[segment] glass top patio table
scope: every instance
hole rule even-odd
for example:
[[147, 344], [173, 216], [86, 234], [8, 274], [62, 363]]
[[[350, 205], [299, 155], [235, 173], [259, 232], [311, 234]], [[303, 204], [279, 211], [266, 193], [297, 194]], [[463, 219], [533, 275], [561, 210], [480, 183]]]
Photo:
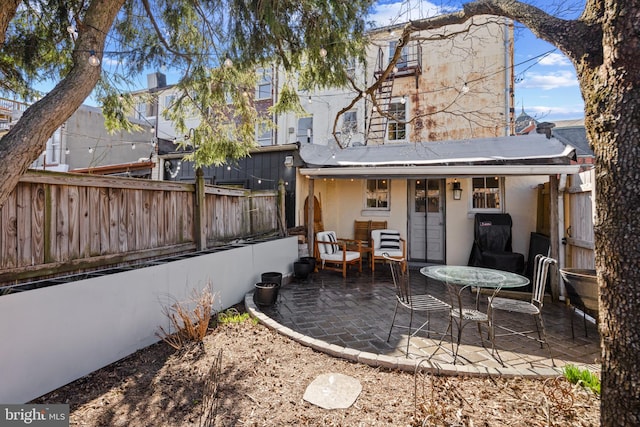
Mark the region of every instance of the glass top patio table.
[[479, 267], [451, 265], [437, 265], [424, 267], [420, 269], [421, 274], [433, 279], [463, 287], [476, 287], [493, 289], [497, 290], [501, 289], [521, 287], [529, 284], [529, 279], [518, 274], [509, 272]]

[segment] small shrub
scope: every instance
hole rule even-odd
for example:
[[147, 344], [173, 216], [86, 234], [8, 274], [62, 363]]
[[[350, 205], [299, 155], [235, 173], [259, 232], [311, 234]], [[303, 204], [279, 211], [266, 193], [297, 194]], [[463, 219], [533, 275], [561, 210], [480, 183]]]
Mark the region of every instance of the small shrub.
[[242, 323], [248, 319], [250, 319], [254, 324], [257, 323], [257, 320], [250, 317], [249, 313], [239, 313], [237, 309], [231, 308], [223, 312], [218, 313], [218, 322], [221, 324], [235, 324]]
[[172, 298], [173, 302], [169, 307], [163, 307], [163, 313], [170, 319], [170, 330], [176, 331], [172, 333], [167, 331], [161, 326], [157, 335], [175, 349], [181, 349], [188, 342], [202, 342], [207, 333], [209, 328], [209, 323], [213, 315], [213, 307], [215, 299], [210, 284], [200, 292], [193, 290], [192, 297], [189, 301], [183, 302], [178, 301]]
[[601, 387], [600, 380], [598, 376], [585, 368], [579, 368], [574, 365], [568, 365], [563, 368], [563, 372], [566, 379], [570, 382], [574, 384], [578, 384], [584, 387], [589, 389], [600, 396]]

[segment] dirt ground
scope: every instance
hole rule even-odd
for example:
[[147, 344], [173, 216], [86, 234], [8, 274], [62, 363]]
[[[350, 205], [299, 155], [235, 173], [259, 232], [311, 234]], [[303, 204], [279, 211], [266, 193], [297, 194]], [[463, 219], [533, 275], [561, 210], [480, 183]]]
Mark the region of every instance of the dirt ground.
[[[436, 377], [427, 373], [417, 374], [379, 369], [334, 358], [298, 344], [261, 325], [246, 321], [213, 327], [202, 344], [177, 351], [164, 342], [158, 343], [37, 399], [31, 403], [69, 403], [71, 410], [70, 425], [83, 427], [108, 426], [146, 427], [153, 426], [281, 426], [288, 425], [333, 426], [598, 426], [601, 402], [597, 396], [562, 379], [542, 380], [454, 377]], [[362, 384], [362, 393], [349, 409], [324, 410], [302, 399], [306, 388], [319, 374], [340, 373], [356, 378]], [[211, 398], [217, 388], [217, 400]]]

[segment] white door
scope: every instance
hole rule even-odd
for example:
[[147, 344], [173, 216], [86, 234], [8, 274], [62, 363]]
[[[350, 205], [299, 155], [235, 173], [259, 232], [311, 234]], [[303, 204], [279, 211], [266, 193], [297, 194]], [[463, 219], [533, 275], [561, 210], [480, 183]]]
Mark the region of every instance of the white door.
[[444, 262], [445, 247], [444, 230], [444, 179], [419, 179], [409, 181], [409, 231], [408, 254], [409, 260], [439, 263]]

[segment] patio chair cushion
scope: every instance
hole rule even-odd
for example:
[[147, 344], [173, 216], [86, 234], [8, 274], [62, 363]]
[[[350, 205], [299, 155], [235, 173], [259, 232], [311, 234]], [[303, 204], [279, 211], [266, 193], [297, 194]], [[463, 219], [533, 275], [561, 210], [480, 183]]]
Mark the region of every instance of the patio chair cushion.
[[396, 258], [403, 258], [405, 255], [403, 249], [402, 240], [399, 231], [390, 229], [384, 229], [380, 230], [372, 230], [373, 252], [373, 256], [379, 258], [385, 255]]
[[[317, 237], [316, 237], [319, 242], [337, 242], [337, 238], [334, 231], [325, 231], [317, 233]], [[338, 250], [338, 246], [333, 244], [327, 243], [319, 243], [318, 248], [320, 255], [327, 254], [335, 254]]]
[[321, 254], [321, 259], [325, 261], [343, 261], [343, 255], [344, 253], [344, 258], [347, 262], [358, 259], [360, 257], [360, 253], [356, 251], [348, 251], [344, 252], [339, 250], [332, 254]]
[[399, 250], [401, 249], [400, 244], [400, 233], [386, 230], [380, 233], [380, 249]]
[[[331, 244], [326, 244], [326, 250], [327, 254], [334, 254], [339, 251], [336, 249], [339, 248], [335, 245]], [[330, 231], [327, 235], [328, 240], [333, 243], [337, 243], [337, 239], [335, 233], [331, 232]]]

